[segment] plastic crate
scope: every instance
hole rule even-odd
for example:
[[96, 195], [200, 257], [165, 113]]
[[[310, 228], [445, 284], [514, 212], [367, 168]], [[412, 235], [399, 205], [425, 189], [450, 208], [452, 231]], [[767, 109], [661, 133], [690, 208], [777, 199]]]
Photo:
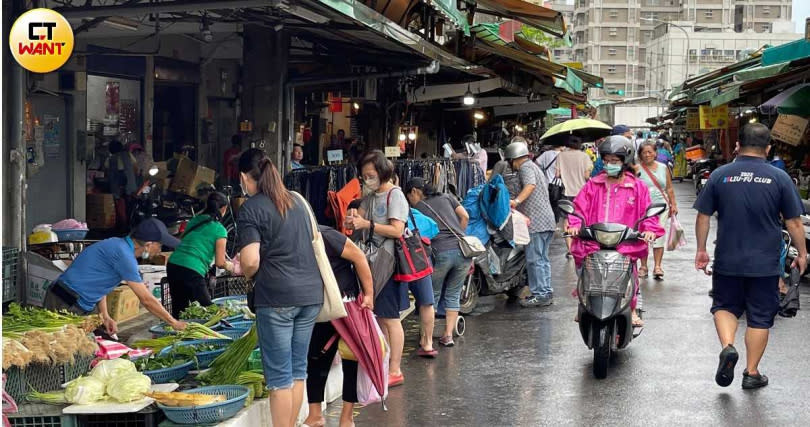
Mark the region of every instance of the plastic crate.
[[217, 299], [237, 295], [245, 295], [250, 287], [249, 280], [243, 276], [222, 276], [209, 280], [208, 287], [211, 298]]
[[16, 402], [24, 402], [24, 396], [30, 392], [32, 387], [38, 392], [47, 392], [60, 389], [63, 384], [87, 373], [94, 356], [81, 356], [77, 355], [73, 364], [55, 365], [32, 364], [25, 368], [11, 367], [7, 370], [6, 390]]
[[138, 412], [132, 413], [102, 414], [77, 415], [76, 419], [78, 427], [157, 427], [162, 421], [166, 420], [164, 413], [160, 410], [152, 406], [150, 406]]
[[84, 240], [89, 230], [74, 229], [70, 229], [60, 230], [53, 229], [52, 231], [56, 234], [59, 242], [75, 241], [79, 241]]
[[3, 267], [2, 278], [3, 287], [2, 290], [3, 294], [2, 301], [4, 303], [17, 300], [17, 282], [19, 267], [19, 249], [15, 248], [3, 247], [3, 258], [2, 263]]
[[62, 406], [58, 406], [45, 404], [20, 404], [18, 401], [18, 412], [7, 414], [11, 427], [77, 427], [76, 417], [70, 414], [62, 415]]

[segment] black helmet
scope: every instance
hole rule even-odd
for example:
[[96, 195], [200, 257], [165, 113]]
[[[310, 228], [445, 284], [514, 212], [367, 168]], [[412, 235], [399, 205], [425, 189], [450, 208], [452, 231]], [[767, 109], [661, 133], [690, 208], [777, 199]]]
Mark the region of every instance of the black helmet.
[[620, 135], [614, 135], [606, 138], [599, 146], [599, 153], [601, 157], [608, 155], [614, 155], [620, 157], [624, 163], [632, 159], [632, 144], [628, 139]]

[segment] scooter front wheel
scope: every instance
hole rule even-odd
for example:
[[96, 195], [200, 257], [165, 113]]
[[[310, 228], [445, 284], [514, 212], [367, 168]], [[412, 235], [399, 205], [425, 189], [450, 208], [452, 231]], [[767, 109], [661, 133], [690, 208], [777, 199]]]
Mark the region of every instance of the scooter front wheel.
[[594, 353], [593, 368], [594, 376], [598, 379], [603, 379], [607, 377], [609, 363], [611, 355], [613, 333], [612, 329], [612, 325], [601, 323], [594, 323], [593, 328], [593, 334], [594, 344], [593, 349]]

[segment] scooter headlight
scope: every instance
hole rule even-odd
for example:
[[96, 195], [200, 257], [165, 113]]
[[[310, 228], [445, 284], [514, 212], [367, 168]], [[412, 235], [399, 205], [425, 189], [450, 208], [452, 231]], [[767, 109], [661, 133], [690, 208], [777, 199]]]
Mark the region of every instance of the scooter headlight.
[[594, 230], [594, 237], [597, 242], [606, 247], [613, 247], [617, 245], [621, 240], [624, 231], [611, 232], [598, 230]]

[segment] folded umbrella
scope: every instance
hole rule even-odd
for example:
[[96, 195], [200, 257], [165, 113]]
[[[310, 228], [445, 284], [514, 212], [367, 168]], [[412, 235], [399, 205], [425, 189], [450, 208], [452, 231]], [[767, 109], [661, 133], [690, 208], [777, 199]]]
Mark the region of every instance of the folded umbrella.
[[344, 302], [347, 313], [346, 317], [331, 321], [341, 338], [353, 352], [361, 368], [365, 370], [382, 400], [384, 410], [387, 391], [388, 373], [384, 363], [385, 352], [384, 345], [377, 333], [376, 321], [372, 312], [361, 307], [362, 295], [354, 301]]
[[800, 275], [798, 269], [792, 268], [790, 274], [790, 278], [788, 291], [780, 302], [779, 315], [783, 317], [795, 317], [800, 307], [800, 303], [799, 298], [800, 294], [799, 289]]

